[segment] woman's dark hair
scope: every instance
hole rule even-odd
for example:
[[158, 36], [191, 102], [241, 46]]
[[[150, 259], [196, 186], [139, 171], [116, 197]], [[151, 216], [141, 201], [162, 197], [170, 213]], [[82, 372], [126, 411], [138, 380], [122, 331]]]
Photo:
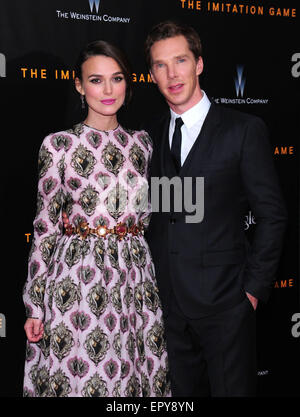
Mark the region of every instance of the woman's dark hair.
[[117, 62], [120, 67], [125, 79], [126, 83], [126, 93], [125, 102], [128, 103], [132, 96], [132, 91], [133, 87], [132, 80], [132, 72], [127, 58], [123, 52], [118, 48], [114, 45], [106, 41], [101, 40], [97, 40], [90, 43], [81, 51], [77, 60], [75, 67], [75, 72], [77, 77], [82, 81], [82, 64], [90, 58], [94, 56], [101, 55], [112, 58]]
[[169, 21], [162, 22], [154, 26], [150, 31], [146, 40], [145, 45], [145, 55], [148, 68], [152, 67], [151, 51], [150, 53], [151, 48], [155, 42], [166, 39], [182, 35], [184, 36], [188, 43], [190, 51], [192, 52], [197, 62], [202, 53], [202, 46], [200, 38], [196, 30], [189, 26], [172, 21], [168, 20]]

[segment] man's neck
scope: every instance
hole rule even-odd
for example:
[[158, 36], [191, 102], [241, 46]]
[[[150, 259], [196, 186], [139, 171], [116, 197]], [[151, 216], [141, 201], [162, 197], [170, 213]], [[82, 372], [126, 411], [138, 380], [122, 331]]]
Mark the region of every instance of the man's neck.
[[175, 105], [171, 103], [168, 103], [171, 110], [175, 113], [179, 115], [181, 115], [189, 110], [193, 107], [197, 105], [202, 99], [204, 95], [204, 94], [201, 89], [199, 89], [199, 93], [198, 91], [189, 102], [181, 105]]

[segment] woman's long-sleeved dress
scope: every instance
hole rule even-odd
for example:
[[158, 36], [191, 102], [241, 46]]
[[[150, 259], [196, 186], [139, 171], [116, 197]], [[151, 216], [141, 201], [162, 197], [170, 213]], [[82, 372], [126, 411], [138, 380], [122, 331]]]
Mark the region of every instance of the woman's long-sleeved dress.
[[39, 152], [39, 179], [36, 217], [34, 221], [34, 236], [29, 256], [28, 273], [23, 295], [27, 316], [41, 319], [44, 324], [44, 336], [37, 344], [27, 342], [24, 383], [24, 395], [48, 397], [69, 396], [122, 396], [170, 396], [167, 357], [161, 307], [149, 248], [142, 234], [129, 233], [121, 239], [118, 234], [110, 233], [103, 237], [95, 232], [87, 235], [74, 232], [69, 235], [65, 234], [62, 223], [62, 211], [66, 212], [72, 225], [79, 226], [84, 222], [97, 231], [101, 225], [111, 229], [119, 223], [124, 223], [129, 227], [142, 221], [146, 228], [150, 215], [148, 200], [147, 170], [152, 151], [151, 140], [145, 131], [130, 131], [121, 127], [107, 132], [99, 131], [81, 123], [69, 130], [51, 134], [44, 139]]

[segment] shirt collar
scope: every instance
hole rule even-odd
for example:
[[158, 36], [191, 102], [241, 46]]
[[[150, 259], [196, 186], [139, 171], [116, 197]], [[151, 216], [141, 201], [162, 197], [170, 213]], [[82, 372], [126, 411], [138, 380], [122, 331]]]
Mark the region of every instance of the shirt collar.
[[182, 114], [180, 115], [176, 114], [172, 109], [170, 109], [171, 115], [171, 121], [174, 123], [176, 118], [181, 117], [184, 123], [184, 124], [188, 129], [201, 120], [204, 120], [206, 116], [209, 109], [211, 103], [206, 94], [202, 89], [203, 96], [199, 102], [191, 108]]

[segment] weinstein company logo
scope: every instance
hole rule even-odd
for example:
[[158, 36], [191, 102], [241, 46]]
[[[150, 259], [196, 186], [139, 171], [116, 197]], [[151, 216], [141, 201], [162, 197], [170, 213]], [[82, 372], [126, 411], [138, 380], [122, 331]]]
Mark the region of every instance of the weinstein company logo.
[[239, 64], [236, 68], [236, 74], [234, 78], [234, 85], [235, 89], [236, 97], [222, 97], [214, 98], [214, 101], [219, 104], [219, 103], [224, 104], [236, 104], [247, 105], [268, 104], [270, 99], [264, 98], [259, 98], [245, 97], [244, 94], [246, 82], [246, 79], [244, 71], [245, 69], [243, 65]]
[[237, 65], [237, 75], [234, 80], [235, 84], [236, 96], [239, 97], [239, 94], [242, 98], [244, 94], [244, 89], [246, 80], [243, 74], [244, 68], [244, 67], [239, 65], [238, 67]]
[[89, 0], [90, 10], [92, 14], [94, 6], [95, 4], [96, 13], [100, 12], [99, 11], [100, 0]]
[[77, 11], [68, 11], [56, 10], [57, 18], [64, 19], [86, 21], [102, 22], [109, 23], [130, 23], [131, 18], [129, 17], [112, 16], [108, 14], [99, 15], [99, 11], [100, 5], [100, 0], [87, 0], [89, 5], [90, 13], [81, 13]]

